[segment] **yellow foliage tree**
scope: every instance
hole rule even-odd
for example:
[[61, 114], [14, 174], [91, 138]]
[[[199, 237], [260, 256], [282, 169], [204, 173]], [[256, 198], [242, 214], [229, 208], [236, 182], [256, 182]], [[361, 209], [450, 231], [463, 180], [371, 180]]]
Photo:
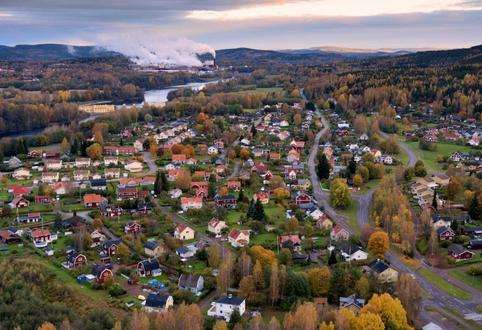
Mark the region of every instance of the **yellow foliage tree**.
[[386, 252], [389, 248], [389, 240], [388, 235], [386, 232], [382, 231], [377, 231], [373, 233], [370, 236], [368, 243], [368, 248], [371, 253], [380, 258], [383, 258]]
[[308, 279], [310, 283], [311, 290], [313, 295], [318, 297], [323, 296], [327, 294], [330, 286], [331, 270], [326, 266], [322, 267], [311, 268], [308, 272]]
[[385, 293], [380, 295], [374, 294], [368, 303], [362, 308], [361, 313], [365, 313], [370, 312], [379, 315], [384, 324], [386, 328], [395, 329], [413, 329], [409, 326], [406, 312], [401, 303], [399, 299], [392, 297], [389, 293]]

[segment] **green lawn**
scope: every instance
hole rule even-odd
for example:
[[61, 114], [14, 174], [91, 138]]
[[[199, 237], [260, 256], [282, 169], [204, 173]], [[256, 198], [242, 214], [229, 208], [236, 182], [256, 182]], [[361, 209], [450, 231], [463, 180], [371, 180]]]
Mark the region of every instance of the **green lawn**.
[[276, 238], [277, 238], [276, 234], [272, 233], [264, 233], [255, 235], [257, 234], [252, 235], [250, 239], [250, 243], [254, 245], [258, 245], [271, 244], [276, 243]]
[[349, 207], [345, 209], [337, 209], [337, 211], [348, 218], [348, 225], [358, 233], [360, 232], [360, 228], [359, 228], [357, 220], [357, 216], [358, 202], [352, 199], [352, 201]]
[[236, 210], [229, 210], [226, 216], [226, 221], [229, 226], [235, 226], [239, 220], [242, 215], [246, 215], [244, 213]]
[[10, 197], [10, 194], [6, 191], [0, 191], [0, 201], [9, 201]]
[[74, 204], [62, 204], [62, 208], [61, 206], [62, 211], [66, 212], [83, 211], [88, 209], [82, 204], [84, 203], [78, 203]]
[[481, 290], [481, 295], [482, 293], [482, 276], [473, 276], [466, 273], [466, 269], [462, 269], [458, 268], [460, 269], [455, 269], [449, 270], [449, 274], [453, 277], [479, 290]]
[[273, 220], [277, 223], [282, 222], [284, 222], [285, 216], [285, 212], [284, 208], [272, 202], [268, 203], [270, 204], [264, 205], [264, 209], [265, 213], [268, 218], [268, 219]]
[[405, 142], [415, 153], [424, 163], [426, 167], [429, 172], [438, 172], [442, 170], [441, 164], [437, 162], [437, 156], [441, 155], [445, 156], [449, 156], [453, 153], [457, 151], [462, 152], [469, 152], [475, 150], [468, 146], [462, 146], [454, 144], [448, 143], [437, 143], [437, 150], [433, 151], [420, 150], [418, 142]]
[[469, 300], [473, 297], [471, 294], [449, 283], [444, 279], [440, 276], [433, 272], [424, 268], [418, 269], [418, 273], [424, 277], [425, 279], [445, 292], [459, 299]]

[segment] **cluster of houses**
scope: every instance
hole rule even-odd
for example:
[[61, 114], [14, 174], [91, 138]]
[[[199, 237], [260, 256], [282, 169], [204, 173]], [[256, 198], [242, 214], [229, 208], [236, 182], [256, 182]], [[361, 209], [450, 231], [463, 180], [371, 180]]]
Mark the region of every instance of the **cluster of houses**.
[[436, 195], [437, 205], [442, 206], [444, 205], [444, 200], [441, 199], [441, 194], [437, 194], [436, 193], [437, 189], [445, 187], [450, 183], [450, 177], [445, 174], [441, 173], [437, 173], [421, 178], [416, 178], [410, 189], [413, 197], [417, 202], [419, 206], [423, 208], [430, 207], [433, 203], [434, 193]]

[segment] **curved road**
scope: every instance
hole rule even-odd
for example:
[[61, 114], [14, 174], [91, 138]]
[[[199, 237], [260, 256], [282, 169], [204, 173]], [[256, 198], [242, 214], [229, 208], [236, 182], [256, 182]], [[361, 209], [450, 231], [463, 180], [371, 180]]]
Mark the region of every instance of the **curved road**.
[[[426, 307], [436, 308], [438, 312], [450, 319], [458, 322], [458, 326], [462, 326], [468, 329], [475, 327], [462, 317], [454, 315], [452, 311], [456, 311], [462, 315], [474, 316], [477, 323], [482, 324], [482, 315], [476, 313], [476, 308], [482, 301], [482, 295], [473, 295], [473, 299], [464, 301], [454, 297], [446, 293], [433, 285], [417, 272], [408, 267], [394, 254], [389, 252], [386, 256], [392, 267], [400, 271], [412, 274], [424, 290], [428, 293], [428, 297], [424, 298], [420, 312], [420, 316], [424, 321], [431, 322], [440, 323], [440, 319], [432, 313], [427, 312]], [[333, 218], [337, 223], [341, 225], [353, 234], [354, 230], [347, 223], [345, 217], [338, 214], [329, 204], [329, 194], [321, 189], [321, 184], [316, 173], [315, 159], [319, 149], [319, 142], [321, 137], [329, 131], [329, 124], [322, 114], [317, 110], [317, 112], [323, 122], [323, 127], [316, 136], [308, 159], [308, 167], [313, 189], [313, 195], [319, 206], [323, 206], [327, 214]], [[360, 228], [364, 225], [368, 223], [368, 216], [370, 204], [374, 189], [372, 189], [364, 194], [352, 194], [352, 198], [358, 201], [357, 221]], [[402, 142], [400, 142], [401, 147], [409, 156], [408, 166], [413, 166], [417, 160], [416, 156], [410, 148]], [[381, 133], [385, 138], [389, 136], [384, 133]]]

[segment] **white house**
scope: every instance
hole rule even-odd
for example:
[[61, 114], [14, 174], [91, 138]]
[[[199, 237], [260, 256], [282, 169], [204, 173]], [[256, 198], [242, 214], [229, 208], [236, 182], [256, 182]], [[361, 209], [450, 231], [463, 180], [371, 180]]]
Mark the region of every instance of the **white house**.
[[221, 233], [223, 229], [228, 227], [226, 224], [226, 222], [215, 218], [213, 218], [208, 224], [208, 231], [214, 234], [218, 237]]
[[178, 288], [182, 290], [188, 290], [197, 295], [201, 293], [204, 287], [204, 279], [202, 275], [188, 274], [181, 274], [178, 281]]
[[232, 314], [234, 310], [238, 310], [238, 311], [241, 316], [245, 313], [246, 309], [245, 303], [245, 299], [230, 295], [228, 295], [223, 297], [212, 303], [212, 307], [208, 310], [207, 315], [213, 317], [218, 318], [222, 318], [229, 322]]
[[244, 230], [232, 229], [228, 236], [228, 240], [230, 244], [234, 247], [243, 247], [248, 245], [249, 243], [250, 238], [250, 234], [249, 230]]
[[133, 145], [135, 149], [139, 152], [142, 152], [144, 148], [143, 149], [143, 145], [142, 141], [138, 140], [136, 140]]
[[60, 170], [62, 167], [62, 160], [58, 159], [52, 159], [50, 160], [45, 160], [44, 163], [46, 169], [49, 170]]
[[91, 163], [91, 159], [89, 158], [76, 158], [75, 161], [75, 167], [90, 167]]
[[218, 149], [216, 147], [212, 146], [211, 145], [208, 149], [208, 154], [211, 155], [217, 155], [218, 153]]
[[13, 178], [18, 180], [29, 179], [31, 176], [30, 170], [23, 168], [19, 168], [15, 170], [12, 175]]
[[143, 166], [141, 162], [135, 160], [128, 163], [124, 166], [126, 170], [127, 170], [130, 172], [140, 172], [143, 170]]
[[114, 156], [107, 156], [105, 157], [104, 158], [104, 166], [108, 166], [113, 165], [117, 166], [118, 164], [118, 157]]
[[339, 244], [339, 249], [343, 258], [347, 261], [356, 261], [365, 260], [368, 258], [368, 254], [364, 251], [358, 246], [350, 243], [346, 241], [343, 241], [343, 242]]
[[174, 237], [181, 240], [189, 240], [194, 239], [195, 233], [194, 229], [190, 228], [190, 227], [183, 224], [178, 224], [174, 232]]

